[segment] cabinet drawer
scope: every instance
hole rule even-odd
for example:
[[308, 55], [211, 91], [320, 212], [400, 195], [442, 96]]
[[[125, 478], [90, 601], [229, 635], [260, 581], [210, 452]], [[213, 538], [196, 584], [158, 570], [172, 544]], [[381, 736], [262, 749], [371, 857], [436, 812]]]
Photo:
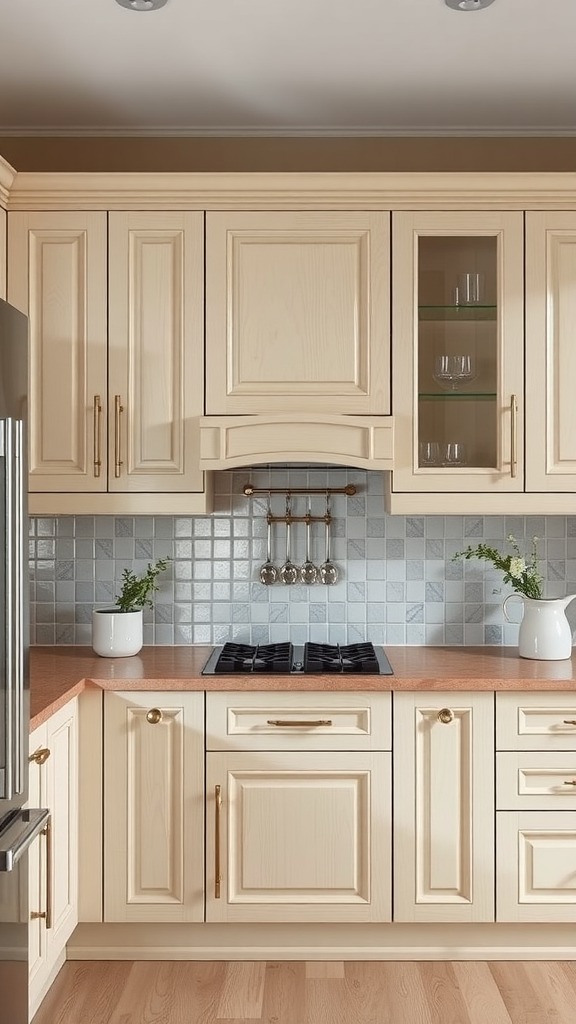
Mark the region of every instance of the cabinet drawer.
[[206, 708], [207, 750], [391, 750], [391, 693], [257, 692], [242, 693], [236, 692], [209, 692], [206, 696]]
[[496, 782], [497, 810], [561, 810], [576, 811], [576, 749], [571, 752], [549, 751], [519, 752], [499, 752], [496, 757]]
[[538, 811], [534, 812], [501, 812], [497, 813], [497, 921], [506, 922], [522, 921], [547, 923], [566, 921], [573, 925], [576, 915], [576, 814], [571, 812]]
[[576, 747], [576, 694], [552, 693], [545, 695], [541, 693], [499, 693], [496, 697], [497, 728], [496, 735], [498, 750], [559, 750], [574, 751]]

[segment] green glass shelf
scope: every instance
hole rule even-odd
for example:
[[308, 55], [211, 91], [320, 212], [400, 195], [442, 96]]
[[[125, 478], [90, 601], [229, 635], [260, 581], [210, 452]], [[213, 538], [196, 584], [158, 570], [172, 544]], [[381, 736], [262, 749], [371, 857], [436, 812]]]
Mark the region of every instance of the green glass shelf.
[[497, 394], [493, 392], [448, 391], [444, 392], [419, 392], [418, 399], [424, 401], [438, 401], [442, 402], [449, 401], [481, 401], [492, 402], [496, 400]]
[[477, 305], [471, 306], [457, 305], [419, 305], [418, 310], [419, 321], [497, 321], [497, 305]]

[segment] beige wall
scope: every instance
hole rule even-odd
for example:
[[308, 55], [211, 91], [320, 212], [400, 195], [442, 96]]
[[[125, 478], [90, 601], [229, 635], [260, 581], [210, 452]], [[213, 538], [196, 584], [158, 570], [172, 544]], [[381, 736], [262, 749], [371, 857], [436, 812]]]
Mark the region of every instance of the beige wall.
[[18, 171], [394, 171], [459, 171], [576, 171], [576, 138], [485, 138], [381, 138], [344, 138], [260, 137], [256, 138], [174, 137], [0, 137], [0, 154]]

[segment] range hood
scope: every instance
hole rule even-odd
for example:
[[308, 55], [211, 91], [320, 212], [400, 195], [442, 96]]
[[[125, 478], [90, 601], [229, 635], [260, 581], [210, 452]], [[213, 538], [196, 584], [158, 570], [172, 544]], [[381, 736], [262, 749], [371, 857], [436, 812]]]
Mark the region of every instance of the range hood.
[[266, 466], [272, 463], [288, 463], [327, 464], [371, 470], [393, 470], [393, 416], [328, 415], [324, 413], [285, 413], [274, 415], [267, 414], [228, 416], [208, 416], [200, 418], [200, 468], [204, 470], [223, 470], [249, 466]]

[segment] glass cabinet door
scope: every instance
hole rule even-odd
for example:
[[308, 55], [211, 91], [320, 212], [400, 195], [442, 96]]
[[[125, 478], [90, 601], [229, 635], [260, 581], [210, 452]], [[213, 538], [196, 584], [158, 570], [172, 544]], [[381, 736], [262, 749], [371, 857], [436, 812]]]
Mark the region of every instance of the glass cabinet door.
[[521, 213], [398, 213], [394, 215], [393, 292], [393, 389], [396, 442], [393, 490], [450, 491], [523, 490], [523, 470], [520, 420], [523, 408], [523, 229]]

